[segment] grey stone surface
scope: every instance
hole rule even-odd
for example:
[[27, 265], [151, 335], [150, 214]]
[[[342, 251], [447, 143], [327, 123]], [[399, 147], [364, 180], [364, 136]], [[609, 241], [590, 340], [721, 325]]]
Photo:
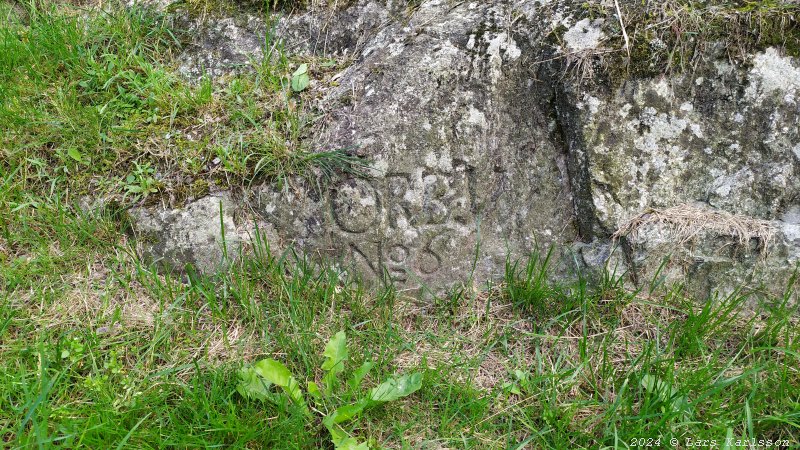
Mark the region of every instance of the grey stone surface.
[[670, 281], [686, 280], [692, 294], [703, 296], [716, 289], [783, 285], [799, 259], [792, 221], [800, 203], [800, 160], [794, 150], [800, 142], [800, 63], [770, 47], [739, 66], [717, 58], [693, 73], [655, 79], [625, 80], [620, 87], [606, 91], [565, 85], [562, 114], [574, 165], [572, 182], [576, 197], [576, 213], [583, 236], [604, 238], [647, 208], [663, 208], [686, 204], [699, 204], [747, 218], [773, 221], [776, 237], [764, 256], [749, 243], [740, 246], [735, 237], [709, 232], [682, 246], [662, 230], [646, 230], [630, 250], [631, 265], [640, 284], [656, 275], [664, 257], [673, 255], [664, 273]]
[[[410, 12], [392, 2], [359, 1], [350, 9], [336, 12], [337, 29], [327, 27], [318, 12], [284, 18], [277, 27], [291, 49], [298, 53], [352, 54], [354, 63], [337, 78], [339, 86], [326, 93], [324, 121], [313, 142], [317, 148], [348, 148], [373, 162], [371, 177], [339, 180], [320, 192], [299, 180], [278, 186], [267, 184], [250, 189], [234, 204], [260, 222], [274, 248], [294, 247], [353, 266], [370, 279], [391, 278], [401, 289], [416, 290], [425, 285], [436, 292], [469, 280], [480, 282], [502, 275], [507, 258], [516, 259], [553, 244], [566, 251], [557, 270], [615, 268], [618, 274], [627, 270], [631, 285], [649, 283], [666, 255], [673, 258], [661, 275], [669, 281], [686, 281], [690, 292], [700, 296], [741, 285], [779, 291], [800, 257], [800, 63], [770, 47], [737, 64], [710, 50], [699, 66], [680, 75], [619, 80], [581, 79], [580, 75], [599, 74], [593, 55], [606, 44], [602, 22], [577, 18], [573, 2], [510, 1], [460, 2], [429, 0]], [[691, 203], [746, 219], [769, 221], [775, 236], [767, 248], [757, 239], [746, 242], [712, 229], [701, 229], [692, 241], [677, 241], [670, 230], [648, 225], [618, 247], [611, 235], [629, 220], [649, 208], [666, 208]], [[209, 220], [192, 222], [187, 211], [172, 211], [176, 225], [169, 225], [162, 241], [174, 244], [150, 246], [155, 257], [196, 259], [190, 241], [171, 230], [215, 225]], [[233, 25], [257, 30], [257, 22], [239, 24], [235, 21], [215, 24], [224, 41], [241, 44], [242, 54], [255, 55], [253, 40], [231, 31]], [[579, 75], [564, 69], [578, 57], [585, 59]], [[150, 231], [173, 219], [162, 218], [143, 222]], [[212, 261], [214, 255], [207, 246], [199, 260]], [[352, 23], [351, 36], [340, 33]]]
[[281, 242], [354, 262], [367, 276], [382, 277], [385, 272], [403, 288], [416, 289], [423, 285], [436, 290], [462, 282], [471, 275], [482, 281], [502, 273], [507, 257], [517, 259], [538, 248], [574, 239], [563, 151], [553, 140], [547, 106], [552, 94], [545, 85], [537, 86], [525, 54], [535, 53], [528, 36], [513, 32], [509, 6], [465, 3], [453, 7], [448, 1], [425, 2], [412, 17], [410, 25], [396, 22], [382, 30], [361, 52], [359, 60], [343, 74], [341, 86], [324, 102], [333, 108], [325, 131], [318, 139], [321, 148], [356, 147], [356, 153], [372, 161], [374, 170], [370, 179], [346, 179], [318, 197], [301, 188], [287, 191], [265, 186], [255, 197], [256, 210], [274, 229]]
[[800, 85], [800, 68], [791, 73], [786, 67], [798, 67], [790, 58], [780, 58], [773, 48], [753, 57], [754, 67], [749, 71], [720, 62], [699, 74], [652, 80], [630, 80], [609, 96], [591, 92], [582, 92], [570, 100], [579, 111], [578, 127], [584, 141], [581, 145], [588, 154], [592, 203], [597, 216], [597, 224], [602, 230], [613, 231], [624, 221], [648, 207], [664, 207], [695, 200], [730, 212], [762, 219], [776, 219], [798, 201], [800, 185], [797, 181], [800, 162], [793, 150], [800, 140], [798, 89]]
[[332, 8], [325, 6], [314, 8], [302, 14], [280, 16], [273, 33], [284, 42], [286, 50], [295, 54], [309, 54], [329, 56], [356, 56], [374, 37], [381, 29], [395, 22], [405, 20], [408, 3], [406, 0], [357, 0], [345, 8]]
[[184, 76], [190, 79], [198, 79], [204, 75], [214, 78], [227, 74], [243, 70], [249, 70], [252, 62], [261, 60], [266, 43], [267, 26], [262, 18], [243, 12], [235, 17], [228, 17], [210, 20], [191, 20], [184, 16], [182, 21], [192, 39], [179, 58], [181, 62], [179, 70]]
[[578, 242], [573, 244], [571, 248], [577, 260], [577, 268], [583, 270], [584, 274], [595, 279], [589, 281], [597, 281], [597, 278], [602, 277], [604, 273], [615, 279], [627, 280], [630, 272], [629, 264], [625, 258], [624, 250], [619, 242], [611, 241], [604, 239], [597, 239], [588, 243]]
[[702, 298], [718, 293], [725, 296], [738, 288], [776, 295], [783, 293], [796, 266], [800, 249], [796, 244], [788, 241], [780, 228], [782, 222], [775, 221], [776, 235], [764, 250], [762, 241], [754, 239], [743, 244], [732, 236], [707, 230], [701, 232], [693, 239], [678, 246], [670, 228], [662, 225], [651, 225], [642, 230], [636, 239], [631, 240], [632, 251], [631, 266], [635, 267], [638, 285], [645, 286], [658, 283], [669, 286], [679, 283], [684, 284], [687, 292], [695, 296]]
[[[136, 242], [139, 253], [145, 261], [157, 264], [169, 271], [182, 272], [189, 263], [197, 270], [204, 273], [213, 273], [223, 268], [227, 262], [236, 258], [241, 250], [242, 239], [237, 230], [234, 220], [235, 208], [227, 195], [207, 196], [178, 209], [138, 208], [128, 211], [134, 225]], [[223, 244], [223, 225], [225, 239]], [[227, 251], [228, 261], [224, 258]]]
[[368, 43], [380, 29], [406, 17], [407, 2], [398, 0], [357, 0], [344, 9], [324, 6], [311, 9], [301, 14], [292, 14], [285, 12], [275, 12], [268, 15], [247, 10], [235, 11], [228, 15], [221, 16], [213, 11], [209, 16], [194, 17], [180, 7], [182, 3], [165, 0], [131, 0], [130, 5], [135, 3], [163, 11], [176, 10], [170, 15], [173, 20], [190, 38], [184, 51], [179, 57], [181, 74], [194, 81], [205, 75], [214, 78], [252, 68], [250, 63], [260, 61], [264, 56], [265, 49], [280, 45], [287, 54], [320, 55], [331, 57], [340, 57], [354, 55]]

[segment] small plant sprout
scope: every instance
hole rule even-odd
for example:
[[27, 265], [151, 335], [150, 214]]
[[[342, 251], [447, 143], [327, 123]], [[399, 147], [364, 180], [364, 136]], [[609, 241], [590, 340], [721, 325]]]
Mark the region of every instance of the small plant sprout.
[[310, 80], [308, 72], [308, 64], [301, 64], [296, 71], [292, 74], [291, 81], [291, 86], [293, 91], [297, 92], [301, 92], [307, 88], [310, 84]]
[[125, 186], [126, 194], [133, 194], [143, 198], [158, 191], [158, 182], [153, 176], [156, 170], [148, 163], [144, 163], [134, 162], [136, 168], [125, 178]]
[[[313, 404], [310, 408], [298, 383], [284, 364], [272, 359], [264, 359], [251, 366], [246, 366], [239, 371], [239, 383], [236, 390], [244, 397], [279, 403], [284, 395], [302, 410], [310, 420], [317, 414], [322, 416], [322, 423], [330, 434], [334, 447], [338, 450], [367, 450], [370, 445], [350, 435], [341, 425], [355, 419], [366, 409], [408, 396], [421, 388], [422, 382], [422, 372], [389, 379], [365, 393], [357, 391], [362, 382], [373, 366], [372, 362], [367, 361], [354, 371], [347, 380], [346, 385], [341, 385], [339, 376], [345, 374], [345, 366], [349, 359], [345, 331], [340, 331], [333, 336], [326, 345], [323, 354], [325, 359], [321, 367], [324, 373], [323, 380], [324, 388], [312, 381], [307, 382], [308, 394]], [[272, 385], [282, 388], [283, 394], [273, 391]]]

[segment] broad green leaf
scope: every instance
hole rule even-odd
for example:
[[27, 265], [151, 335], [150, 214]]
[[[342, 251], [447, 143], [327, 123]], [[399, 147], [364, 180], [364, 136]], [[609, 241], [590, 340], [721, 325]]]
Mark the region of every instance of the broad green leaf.
[[292, 377], [290, 371], [281, 363], [272, 359], [264, 359], [254, 365], [255, 372], [269, 382], [282, 387], [293, 401], [305, 407], [305, 403], [300, 386], [296, 379]]
[[331, 435], [332, 441], [336, 450], [369, 450], [368, 442], [360, 443], [354, 438], [350, 436], [338, 427], [329, 426], [328, 429]]
[[358, 388], [365, 377], [374, 365], [373, 363], [368, 361], [364, 363], [356, 370], [348, 381], [348, 384], [352, 390], [356, 390]]
[[326, 359], [322, 365], [322, 369], [327, 371], [342, 372], [344, 369], [344, 363], [348, 357], [348, 353], [346, 345], [346, 335], [344, 331], [340, 331], [334, 335], [326, 345], [323, 355]]
[[314, 398], [318, 400], [321, 399], [321, 392], [318, 386], [315, 382], [311, 381], [313, 382], [308, 382], [307, 390], [309, 395]]
[[284, 388], [291, 399], [299, 404], [305, 406], [305, 401], [303, 396], [302, 391], [297, 380], [292, 377], [290, 377], [288, 384]]
[[335, 426], [329, 419], [330, 415], [323, 418], [323, 424], [329, 432], [331, 436], [332, 441], [335, 443], [349, 437], [349, 435], [342, 430], [341, 427]]
[[398, 378], [393, 378], [386, 381], [370, 391], [368, 398], [371, 402], [380, 403], [391, 401], [404, 397], [411, 394], [421, 388], [422, 380], [422, 373], [415, 373], [410, 375], [405, 375]]
[[281, 387], [287, 387], [292, 376], [290, 372], [286, 366], [276, 360], [270, 359], [265, 359], [258, 362], [253, 366], [256, 373], [271, 383], [273, 383]]
[[68, 149], [67, 153], [71, 158], [77, 162], [82, 162], [82, 155], [80, 151], [73, 147]]
[[336, 450], [369, 450], [368, 442], [359, 443], [355, 438], [349, 437], [338, 441], [334, 441], [334, 445]]
[[308, 65], [304, 63], [299, 66], [293, 74], [293, 77], [307, 73], [308, 69]]
[[336, 380], [335, 376], [344, 370], [344, 365], [348, 357], [348, 351], [346, 345], [346, 335], [344, 331], [340, 331], [334, 335], [326, 345], [323, 354], [325, 358], [321, 368], [329, 373], [325, 375], [325, 381], [329, 391], [333, 390]]
[[297, 70], [293, 74], [291, 78], [291, 85], [292, 89], [296, 92], [300, 92], [306, 89], [310, 83], [308, 72], [308, 64], [301, 64]]
[[305, 408], [306, 404], [299, 383], [293, 377], [289, 379], [289, 384], [284, 388], [292, 400], [301, 405]]
[[239, 382], [237, 386], [237, 390], [239, 394], [246, 398], [256, 398], [262, 400], [271, 400], [269, 391], [270, 383], [256, 374], [255, 370], [251, 367], [244, 367], [238, 371], [239, 378]]
[[516, 383], [510, 382], [505, 382], [502, 386], [503, 390], [509, 393], [516, 395], [522, 395], [521, 389], [520, 388]]
[[327, 427], [347, 421], [353, 418], [362, 412], [369, 404], [366, 399], [362, 399], [362, 400], [354, 404], [343, 406], [338, 408], [332, 413], [325, 417], [323, 421], [326, 426]]
[[667, 383], [657, 379], [654, 375], [647, 374], [642, 377], [641, 383], [645, 390], [653, 394], [657, 395], [662, 402], [669, 404], [674, 412], [682, 413], [686, 417], [690, 416], [692, 412], [692, 407], [686, 395], [679, 395], [679, 390]]

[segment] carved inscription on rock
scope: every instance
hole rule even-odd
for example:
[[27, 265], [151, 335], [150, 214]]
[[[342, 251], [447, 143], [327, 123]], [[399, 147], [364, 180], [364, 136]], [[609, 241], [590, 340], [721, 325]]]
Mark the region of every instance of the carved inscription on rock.
[[366, 267], [377, 277], [388, 275], [392, 280], [400, 283], [419, 281], [414, 279], [436, 274], [443, 267], [450, 253], [457, 249], [461, 251], [465, 245], [472, 245], [474, 215], [473, 194], [470, 190], [470, 171], [465, 164], [456, 164], [448, 170], [421, 168], [413, 172], [391, 172], [380, 178], [346, 180], [338, 184], [330, 193], [328, 206], [335, 225], [329, 232], [332, 242], [338, 242], [353, 261]]
[[375, 190], [367, 181], [358, 179], [351, 179], [339, 185], [331, 197], [332, 212], [335, 222], [342, 231], [353, 233], [366, 233], [379, 220], [381, 212], [380, 199]]

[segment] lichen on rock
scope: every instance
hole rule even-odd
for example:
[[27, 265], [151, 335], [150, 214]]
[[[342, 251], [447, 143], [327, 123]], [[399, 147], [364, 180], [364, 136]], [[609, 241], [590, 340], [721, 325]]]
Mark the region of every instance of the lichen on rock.
[[235, 206], [228, 195], [223, 194], [204, 197], [181, 208], [169, 209], [136, 208], [129, 211], [130, 218], [134, 224], [134, 234], [139, 252], [146, 262], [157, 264], [167, 271], [183, 272], [189, 264], [200, 273], [214, 273], [222, 269], [231, 261], [238, 257], [243, 239], [238, 231], [234, 218]]
[[[350, 53], [353, 61], [324, 92], [324, 113], [310, 139], [314, 148], [347, 148], [372, 164], [367, 177], [342, 176], [322, 190], [299, 179], [281, 185], [265, 182], [232, 197], [233, 206], [262, 224], [275, 248], [294, 248], [353, 267], [369, 278], [394, 282], [403, 289], [440, 291], [460, 283], [485, 281], [502, 275], [506, 262], [553, 245], [578, 252], [557, 270], [607, 268], [609, 261], [639, 284], [657, 274], [664, 256], [676, 256], [673, 274], [701, 295], [738, 284], [779, 286], [800, 256], [797, 212], [800, 205], [800, 111], [797, 98], [800, 63], [777, 48], [760, 49], [743, 60], [725, 59], [717, 46], [690, 71], [610, 80], [597, 60], [616, 39], [610, 18], [587, 18], [575, 1], [453, 2], [432, 0], [409, 11], [394, 4], [362, 1], [328, 16], [354, 25], [357, 34], [348, 38], [333, 30], [324, 42], [319, 11], [281, 19], [277, 29], [299, 55]], [[743, 239], [714, 227], [703, 227], [690, 242], [681, 242], [660, 223], [649, 223], [617, 249], [613, 234], [633, 218], [650, 209], [664, 210], [687, 204], [718, 214], [768, 223], [775, 236], [771, 242]], [[180, 211], [163, 239], [174, 251], [155, 248], [155, 255], [179, 255], [191, 245], [170, 230], [191, 226], [186, 213]], [[571, 73], [569, 56], [580, 53], [590, 72]], [[302, 24], [318, 31], [304, 41], [289, 24]], [[227, 22], [219, 22], [220, 37], [235, 41]], [[170, 220], [145, 219], [142, 228], [151, 229]], [[198, 259], [209, 260], [217, 253], [207, 252]]]

